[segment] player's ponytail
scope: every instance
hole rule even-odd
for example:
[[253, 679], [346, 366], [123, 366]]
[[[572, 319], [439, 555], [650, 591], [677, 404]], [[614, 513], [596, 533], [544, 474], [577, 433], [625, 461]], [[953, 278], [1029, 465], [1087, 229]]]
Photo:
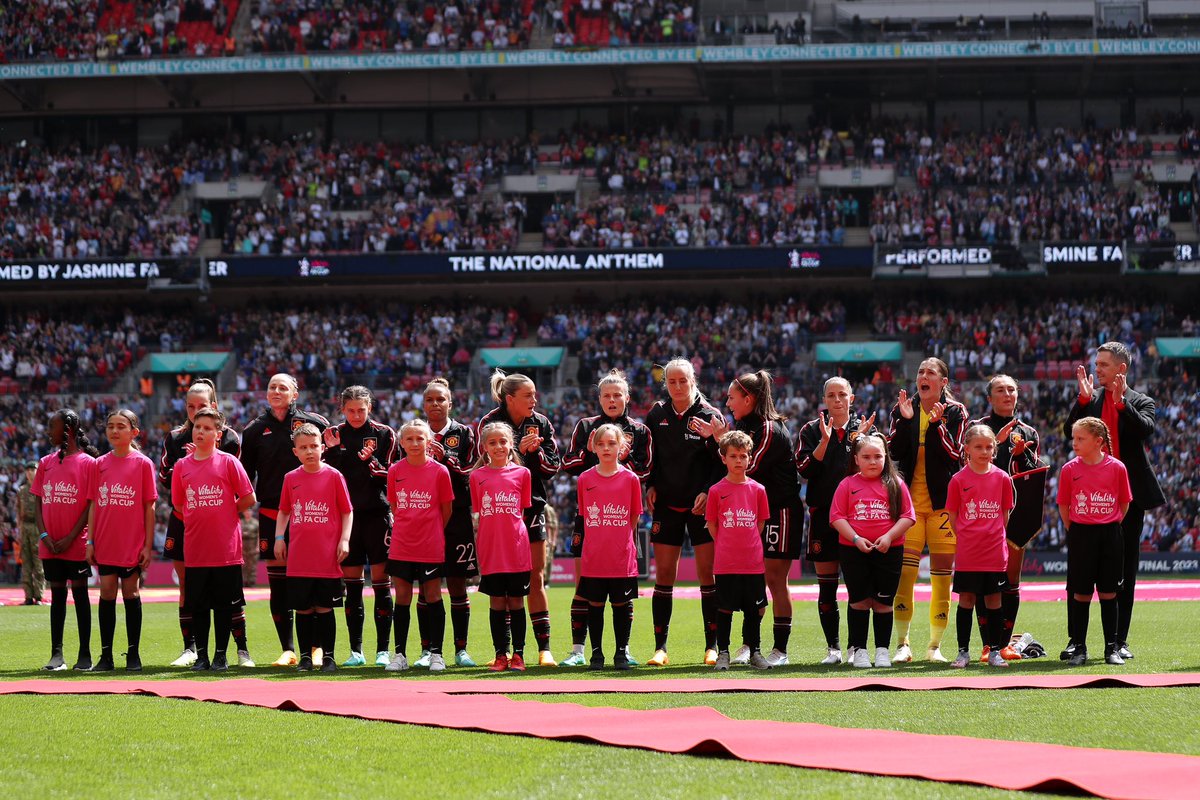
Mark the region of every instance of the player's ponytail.
[[509, 375], [498, 369], [492, 373], [490, 380], [490, 388], [493, 399], [499, 407], [504, 407], [506, 398], [513, 396], [525, 385], [534, 385], [533, 380], [527, 376], [519, 373]]
[[773, 399], [772, 388], [773, 380], [771, 375], [766, 369], [751, 373], [746, 373], [734, 379], [734, 383], [745, 393], [755, 398], [755, 411], [769, 421], [774, 421], [783, 419], [776, 409]]

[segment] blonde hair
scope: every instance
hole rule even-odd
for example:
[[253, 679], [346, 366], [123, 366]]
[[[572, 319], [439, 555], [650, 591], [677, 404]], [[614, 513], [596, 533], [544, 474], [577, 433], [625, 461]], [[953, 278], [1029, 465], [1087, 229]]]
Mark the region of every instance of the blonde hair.
[[404, 423], [401, 427], [398, 435], [402, 440], [407, 430], [413, 429], [420, 429], [425, 435], [428, 440], [433, 440], [433, 433], [431, 427], [424, 419], [417, 418]]
[[969, 444], [974, 438], [985, 438], [989, 439], [994, 443], [998, 442], [994, 432], [989, 426], [982, 424], [978, 424], [971, 427], [965, 432], [964, 439], [964, 445]]
[[524, 385], [535, 385], [533, 380], [527, 376], [519, 373], [508, 374], [498, 369], [492, 373], [490, 380], [490, 388], [493, 399], [498, 405], [503, 406], [506, 398], [513, 396]]
[[615, 385], [620, 386], [623, 390], [623, 394], [628, 398], [630, 394], [628, 382], [625, 373], [618, 369], [614, 368], [599, 381], [597, 388], [598, 392], [602, 391], [606, 385]]
[[592, 434], [594, 441], [598, 441], [602, 435], [611, 434], [615, 437], [618, 445], [623, 441], [624, 435], [624, 431], [617, 425], [613, 423], [606, 423], [597, 427]]
[[1078, 429], [1090, 433], [1103, 441], [1105, 452], [1111, 455], [1113, 451], [1112, 442], [1109, 427], [1102, 419], [1095, 417], [1085, 417], [1076, 421], [1072, 426], [1072, 434]]
[[684, 373], [691, 388], [690, 399], [694, 404], [701, 396], [698, 388], [694, 365], [688, 359], [680, 357], [676, 357], [667, 362], [663, 369], [663, 379], [665, 383], [671, 370], [678, 370]]
[[321, 431], [312, 423], [304, 423], [294, 430], [291, 437], [293, 443], [301, 436], [316, 436], [319, 441], [322, 437]]
[[515, 447], [515, 433], [509, 424], [498, 421], [484, 425], [479, 434], [479, 445], [482, 452], [471, 469], [476, 469], [486, 466], [491, 462], [486, 449], [486, 444], [489, 438], [497, 434], [501, 434], [509, 441], [509, 458], [508, 463], [519, 465], [523, 464], [521, 458]]

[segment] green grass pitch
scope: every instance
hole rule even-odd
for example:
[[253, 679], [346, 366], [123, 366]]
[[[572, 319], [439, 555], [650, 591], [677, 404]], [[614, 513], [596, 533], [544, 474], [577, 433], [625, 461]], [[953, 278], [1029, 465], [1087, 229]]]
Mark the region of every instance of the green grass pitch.
[[[770, 794], [789, 797], [828, 797], [851, 791], [873, 797], [991, 797], [1011, 794], [982, 788], [752, 764], [724, 759], [684, 756], [248, 708], [141, 697], [11, 697], [0, 698], [0, 711], [9, 727], [4, 784], [14, 797], [31, 795], [176, 797], [191, 793], [230, 797], [280, 797], [312, 793], [328, 796], [413, 792], [481, 797], [589, 797], [641, 795], [707, 798]], [[1200, 737], [1192, 711], [1200, 700], [1200, 688], [762, 694], [758, 693], [517, 696], [523, 702], [570, 702], [640, 709], [708, 705], [733, 718], [781, 720], [1200, 755]], [[1200, 645], [1192, 634], [1200, 603], [1145, 603], [1138, 605], [1134, 626], [1136, 659], [1122, 669], [1094, 663], [1078, 672], [1200, 672]], [[0, 609], [0, 679], [90, 680], [87, 674], [39, 672], [48, 654], [48, 608], [8, 607]], [[698, 600], [676, 600], [671, 639], [672, 666], [661, 670], [635, 669], [628, 680], [714, 676], [697, 662], [702, 654]], [[178, 655], [180, 645], [173, 603], [146, 604], [142, 678], [223, 679], [162, 666]], [[849, 676], [853, 668], [819, 666], [823, 643], [813, 603], [796, 603], [790, 652], [793, 665], [767, 674], [800, 677]], [[1055, 657], [1065, 638], [1065, 612], [1061, 603], [1029, 603], [1022, 605], [1019, 628], [1032, 631], [1051, 653], [1049, 659], [1019, 663], [1010, 670], [1043, 673], [1069, 670]], [[279, 653], [265, 601], [248, 607], [250, 650], [262, 664]], [[380, 668], [343, 669], [333, 676], [300, 676], [291, 670], [261, 667], [225, 673], [277, 680], [350, 680], [385, 676]], [[551, 590], [554, 652], [560, 658], [569, 650], [568, 616], [569, 588]], [[491, 656], [485, 598], [474, 594], [470, 650], [481, 663]], [[654, 648], [647, 600], [638, 601], [632, 651], [642, 660]], [[946, 675], [949, 667], [918, 662], [889, 671], [893, 675]], [[531, 668], [525, 677], [596, 678], [586, 670]], [[927, 610], [921, 605], [914, 620], [913, 642], [921, 645], [928, 629]], [[123, 619], [118, 605], [117, 672], [103, 677], [122, 679]], [[486, 670], [449, 668], [445, 678], [483, 677]], [[74, 656], [74, 615], [68, 610], [67, 662]], [[339, 610], [338, 660], [345, 658], [345, 632]], [[423, 670], [410, 670], [394, 680], [430, 679]], [[1093, 609], [1093, 652], [1098, 653], [1098, 609]], [[364, 633], [369, 649], [374, 635], [370, 613]], [[987, 667], [973, 664], [967, 675], [989, 675]], [[417, 650], [414, 619], [409, 656]], [[729, 677], [760, 674], [735, 668]], [[94, 623], [93, 652], [100, 650]], [[953, 651], [953, 629], [944, 648]]]

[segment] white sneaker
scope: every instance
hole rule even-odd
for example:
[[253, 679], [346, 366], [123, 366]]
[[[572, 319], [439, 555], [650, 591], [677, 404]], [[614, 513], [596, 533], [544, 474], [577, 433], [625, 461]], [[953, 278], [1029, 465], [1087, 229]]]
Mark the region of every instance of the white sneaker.
[[786, 653], [774, 648], [765, 656], [767, 664], [772, 668], [789, 664], [789, 659]]
[[412, 665], [413, 667], [426, 668], [430, 667], [431, 661], [431, 654], [429, 650], [423, 650], [420, 656]]
[[855, 668], [869, 668], [872, 666], [869, 654], [866, 648], [855, 648], [851, 662]]
[[889, 655], [888, 647], [878, 647], [876, 650], [874, 666], [878, 668], [889, 668], [893, 665]]
[[239, 667], [252, 668], [256, 666], [254, 661], [251, 658], [247, 650], [237, 650], [237, 664]]
[[733, 655], [730, 660], [730, 664], [744, 665], [749, 663], [751, 652], [750, 648], [747, 645], [743, 644]]
[[846, 652], [845, 661], [842, 663], [852, 664], [854, 660], [855, 654], [858, 649], [852, 646], [848, 646]]
[[949, 659], [944, 656], [940, 650], [940, 646], [927, 648], [927, 660], [931, 662], [940, 663], [949, 663]]
[[1003, 657], [999, 649], [992, 649], [989, 654], [988, 659], [988, 666], [993, 667], [1008, 667], [1008, 664]]
[[909, 644], [906, 643], [899, 646], [895, 654], [891, 660], [896, 663], [910, 663], [913, 659], [912, 651]]
[[1019, 654], [1023, 654], [1026, 647], [1034, 641], [1033, 635], [1029, 632], [1025, 632], [1009, 645]]
[[837, 665], [842, 663], [842, 655], [840, 649], [836, 648], [828, 648], [828, 654], [820, 663], [823, 665]]
[[406, 656], [402, 654], [395, 654], [385, 668], [385, 671], [397, 672], [407, 670], [409, 667]]
[[195, 650], [185, 649], [179, 657], [169, 665], [173, 667], [189, 667], [194, 665], [197, 660], [197, 654]]
[[429, 670], [432, 672], [438, 672], [446, 670], [446, 665], [442, 654], [431, 654], [429, 661]]

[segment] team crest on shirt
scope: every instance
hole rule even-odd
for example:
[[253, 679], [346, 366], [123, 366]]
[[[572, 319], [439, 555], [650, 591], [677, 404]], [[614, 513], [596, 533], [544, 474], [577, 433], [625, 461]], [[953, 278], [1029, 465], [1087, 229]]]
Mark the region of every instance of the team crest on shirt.
[[358, 454], [359, 460], [367, 461], [371, 459], [378, 447], [378, 441], [377, 437], [366, 437], [363, 441], [363, 446]]
[[600, 521], [601, 508], [593, 502], [590, 506], [587, 507], [588, 517], [588, 521], [593, 525], [598, 525]]
[[105, 484], [101, 484], [98, 488], [99, 496], [98, 505], [105, 508], [108, 504], [108, 486]]
[[625, 443], [628, 448], [632, 448], [634, 437], [631, 432], [624, 432], [623, 436]]
[[447, 438], [444, 443], [447, 448], [451, 449], [459, 447], [460, 439], [456, 434]]
[[296, 418], [297, 419], [293, 419], [291, 426], [291, 430], [293, 434], [303, 425], [306, 424], [304, 420]]
[[481, 516], [490, 516], [493, 512], [493, 500], [491, 494], [485, 493], [481, 500]]
[[1087, 514], [1087, 497], [1083, 492], [1079, 492], [1076, 496], [1076, 512], [1082, 514]]

